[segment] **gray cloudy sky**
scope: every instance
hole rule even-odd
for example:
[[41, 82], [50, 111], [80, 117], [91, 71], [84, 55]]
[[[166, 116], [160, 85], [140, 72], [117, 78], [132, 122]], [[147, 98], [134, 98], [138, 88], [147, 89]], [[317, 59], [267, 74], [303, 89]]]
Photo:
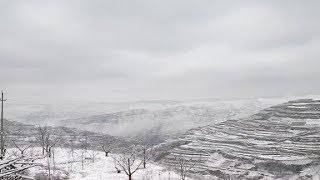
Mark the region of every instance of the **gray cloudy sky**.
[[320, 86], [320, 60], [320, 45], [319, 0], [281, 0], [257, 1], [235, 0], [125, 0], [56, 0], [52, 1], [36, 0], [21, 1], [17, 0], [0, 0], [0, 88], [5, 90], [10, 98], [32, 98], [44, 101], [49, 98], [94, 100], [175, 99], [211, 97], [248, 97], [319, 94]]

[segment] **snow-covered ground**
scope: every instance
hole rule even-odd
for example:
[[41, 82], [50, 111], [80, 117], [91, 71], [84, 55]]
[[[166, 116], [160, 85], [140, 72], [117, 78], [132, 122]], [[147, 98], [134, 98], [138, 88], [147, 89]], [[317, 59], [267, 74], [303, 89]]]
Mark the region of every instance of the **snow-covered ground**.
[[[70, 149], [62, 148], [55, 148], [53, 152], [54, 156], [54, 163], [51, 157], [50, 161], [51, 169], [51, 174], [62, 177], [67, 177], [72, 180], [127, 180], [128, 178], [126, 174], [122, 170], [121, 173], [117, 173], [115, 167], [115, 162], [113, 158], [120, 157], [116, 154], [110, 154], [109, 157], [105, 157], [105, 153], [101, 152], [89, 150], [86, 151], [82, 150], [74, 150], [73, 157]], [[141, 167], [133, 176], [133, 180], [179, 180], [180, 178], [176, 173], [164, 167], [162, 167], [152, 162], [148, 162], [145, 170]], [[48, 161], [47, 157], [42, 159], [35, 161], [38, 163], [43, 164], [43, 167], [38, 166], [30, 169], [31, 176], [41, 173], [47, 173], [47, 165]], [[33, 156], [37, 155], [41, 155], [41, 148], [34, 148], [29, 150], [28, 150], [27, 154]], [[85, 161], [84, 162], [82, 167], [81, 155], [84, 152]], [[12, 154], [12, 151], [17, 151], [11, 148], [8, 152], [8, 154]], [[93, 153], [95, 157], [93, 162]]]

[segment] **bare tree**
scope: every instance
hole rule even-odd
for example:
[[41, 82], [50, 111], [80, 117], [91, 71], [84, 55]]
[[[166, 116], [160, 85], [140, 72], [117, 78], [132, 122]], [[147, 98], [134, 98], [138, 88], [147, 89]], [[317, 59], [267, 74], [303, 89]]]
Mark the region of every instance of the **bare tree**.
[[38, 135], [37, 139], [42, 148], [42, 154], [45, 155], [45, 152], [49, 157], [50, 158], [51, 156], [51, 148], [55, 146], [59, 141], [59, 138], [53, 136], [53, 134], [50, 129], [46, 126], [42, 127], [40, 125], [37, 129], [38, 133]]
[[80, 141], [81, 145], [80, 143], [81, 151], [81, 157], [80, 155], [82, 168], [83, 171], [84, 167], [85, 156], [89, 147], [90, 147], [90, 145], [87, 141], [87, 139], [83, 140]]
[[74, 134], [74, 138], [70, 140], [69, 144], [70, 150], [68, 152], [68, 159], [70, 162], [69, 171], [70, 173], [73, 169], [73, 163], [75, 162], [74, 153], [75, 148], [75, 144], [74, 142], [76, 138], [75, 139], [75, 135]]
[[178, 165], [178, 169], [180, 176], [181, 180], [186, 180], [187, 174], [194, 169], [194, 166], [199, 162], [197, 161], [196, 161], [191, 158], [187, 158], [186, 156], [182, 155], [175, 155], [174, 157], [177, 167]]
[[46, 126], [44, 127], [39, 126], [37, 129], [38, 136], [37, 137], [38, 142], [42, 148], [42, 153], [44, 156], [45, 152], [45, 144], [44, 140], [45, 142], [45, 137], [47, 133], [47, 128]]
[[129, 153], [120, 155], [116, 157], [114, 157], [115, 163], [116, 164], [115, 168], [118, 170], [119, 168], [123, 170], [128, 177], [129, 180], [132, 180], [132, 176], [140, 167], [143, 163], [143, 160], [139, 160], [137, 159], [138, 155], [138, 153], [136, 149], [134, 147], [131, 153]]
[[151, 146], [148, 146], [150, 140], [149, 138], [151, 137], [143, 136], [138, 140], [138, 141], [140, 145], [138, 146], [139, 148], [140, 156], [142, 156], [143, 160], [143, 168], [146, 168], [147, 163], [151, 158], [152, 156], [151, 149], [148, 148]]
[[[11, 140], [12, 143], [20, 153], [21, 156], [23, 156], [28, 149], [32, 146], [31, 144], [26, 142], [24, 139], [16, 138], [13, 140]], [[25, 134], [24, 134], [22, 129], [19, 129], [15, 131], [15, 135], [17, 135], [19, 137], [25, 137]]]
[[115, 168], [117, 173], [121, 173], [121, 168], [120, 170], [117, 166], [117, 162], [115, 160]]
[[108, 157], [109, 153], [114, 149], [114, 145], [112, 140], [104, 140], [102, 145], [102, 149], [105, 153], [105, 156]]
[[52, 153], [51, 152], [53, 147], [58, 143], [60, 139], [58, 137], [54, 136], [54, 134], [49, 127], [45, 126], [43, 127], [39, 126], [37, 129], [38, 133], [38, 135], [37, 139], [42, 148], [42, 154], [46, 156], [47, 160], [47, 164], [48, 178], [51, 179], [51, 164], [52, 160], [54, 161], [54, 159], [53, 158], [51, 161], [51, 157]]
[[95, 148], [92, 148], [91, 158], [93, 163], [95, 162], [95, 160], [99, 154], [98, 150], [97, 152]]
[[151, 159], [151, 158], [152, 157], [149, 149], [148, 151], [148, 147], [145, 145], [141, 146], [141, 148], [140, 153], [143, 159], [143, 167], [145, 170], [147, 162]]
[[25, 153], [25, 151], [29, 149], [32, 145], [22, 145], [21, 143], [21, 145], [17, 143], [14, 141], [12, 141], [13, 145], [19, 150], [21, 155], [23, 156]]

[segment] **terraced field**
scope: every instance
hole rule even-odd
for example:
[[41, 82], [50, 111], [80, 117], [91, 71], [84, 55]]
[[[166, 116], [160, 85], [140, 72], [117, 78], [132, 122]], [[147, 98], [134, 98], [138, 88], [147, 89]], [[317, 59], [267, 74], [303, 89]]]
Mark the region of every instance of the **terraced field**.
[[319, 177], [320, 151], [320, 100], [303, 99], [303, 100], [292, 101], [263, 110], [257, 114], [242, 120], [229, 120], [218, 124], [206, 126], [190, 130], [183, 136], [177, 139], [160, 145], [156, 147], [158, 154], [158, 159], [161, 163], [172, 166], [175, 162], [175, 156], [179, 155], [187, 159], [192, 159], [193, 162], [197, 162], [194, 171], [195, 172], [209, 178], [236, 179], [309, 179]]

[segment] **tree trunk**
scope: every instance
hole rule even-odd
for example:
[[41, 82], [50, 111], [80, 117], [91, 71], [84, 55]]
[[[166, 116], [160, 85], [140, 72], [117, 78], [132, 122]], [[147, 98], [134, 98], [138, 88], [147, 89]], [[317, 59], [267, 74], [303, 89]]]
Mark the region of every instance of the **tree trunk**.
[[146, 166], [146, 151], [147, 150], [143, 149], [143, 156], [144, 154], [143, 159], [143, 167], [145, 170]]
[[129, 176], [128, 174], [129, 180], [132, 180], [132, 177], [130, 163], [130, 159], [128, 157], [128, 172]]
[[47, 154], [47, 162], [48, 176], [49, 180], [51, 180], [51, 170], [50, 163], [50, 159]]
[[49, 157], [51, 157], [51, 146], [48, 150]]
[[108, 157], [108, 152], [105, 152], [105, 156]]
[[83, 151], [81, 157], [81, 162], [82, 170], [84, 170], [84, 156]]

